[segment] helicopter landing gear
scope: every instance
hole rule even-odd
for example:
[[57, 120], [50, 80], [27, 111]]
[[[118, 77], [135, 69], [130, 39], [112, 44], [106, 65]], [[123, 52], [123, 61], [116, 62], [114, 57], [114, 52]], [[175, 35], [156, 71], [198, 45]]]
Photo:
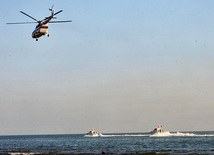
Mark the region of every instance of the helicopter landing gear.
[[38, 41], [37, 37], [36, 40], [37, 41]]

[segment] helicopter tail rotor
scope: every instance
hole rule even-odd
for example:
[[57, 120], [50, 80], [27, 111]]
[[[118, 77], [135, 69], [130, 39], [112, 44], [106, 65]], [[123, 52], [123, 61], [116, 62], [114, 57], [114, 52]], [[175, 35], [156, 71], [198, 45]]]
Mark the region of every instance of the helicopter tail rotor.
[[54, 11], [53, 10], [54, 5], [53, 4], [51, 8], [49, 8], [50, 11]]

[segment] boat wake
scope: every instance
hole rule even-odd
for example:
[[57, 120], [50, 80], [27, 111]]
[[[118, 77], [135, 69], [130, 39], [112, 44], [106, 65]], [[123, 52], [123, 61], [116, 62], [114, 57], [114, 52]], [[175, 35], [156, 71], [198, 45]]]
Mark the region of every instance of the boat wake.
[[198, 136], [205, 137], [210, 137], [214, 136], [214, 134], [202, 134], [188, 133], [177, 132], [175, 133], [170, 133], [169, 136], [195, 136], [200, 137]]
[[151, 134], [147, 133], [139, 134], [110, 134], [112, 135], [108, 134], [104, 134], [101, 136], [99, 137], [174, 137], [172, 136], [177, 137], [192, 137], [190, 136], [195, 137], [193, 136], [198, 137], [214, 137], [214, 134], [200, 134], [190, 133], [174, 132], [176, 133], [164, 132], [166, 133], [161, 133]]
[[180, 137], [185, 137], [183, 136], [192, 137], [190, 136], [195, 137], [201, 137], [199, 136], [204, 137], [208, 137], [212, 136], [210, 137], [214, 136], [214, 134], [202, 134], [188, 133], [177, 132], [175, 133], [166, 132], [166, 133], [159, 134], [159, 133], [151, 135], [148, 136], [153, 137], [173, 137], [171, 136], [177, 137], [175, 136]]
[[111, 135], [106, 135], [104, 134], [100, 137], [142, 137], [143, 136], [144, 137], [149, 135], [147, 134], [119, 134], [115, 135], [117, 134], [113, 135], [115, 134]]

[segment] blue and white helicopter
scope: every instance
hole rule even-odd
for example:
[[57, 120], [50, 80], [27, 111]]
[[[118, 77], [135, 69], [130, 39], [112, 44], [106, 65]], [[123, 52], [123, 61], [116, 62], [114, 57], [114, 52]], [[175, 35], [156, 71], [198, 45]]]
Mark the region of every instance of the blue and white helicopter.
[[64, 10], [61, 10], [55, 13], [55, 11], [52, 5], [52, 8], [48, 10], [52, 11], [51, 12], [51, 15], [49, 17], [45, 17], [43, 20], [39, 20], [39, 21], [33, 17], [22, 11], [19, 11], [23, 14], [36, 21], [37, 22], [25, 22], [9, 23], [5, 23], [8, 24], [25, 24], [34, 23], [38, 23], [38, 24], [35, 29], [32, 33], [32, 38], [35, 38], [37, 42], [39, 40], [37, 39], [44, 35], [47, 35], [49, 38], [48, 29], [48, 23], [59, 23], [68, 22], [72, 22], [72, 20], [60, 21], [51, 21], [52, 19], [56, 19], [56, 17], [53, 17], [56, 15], [62, 12]]

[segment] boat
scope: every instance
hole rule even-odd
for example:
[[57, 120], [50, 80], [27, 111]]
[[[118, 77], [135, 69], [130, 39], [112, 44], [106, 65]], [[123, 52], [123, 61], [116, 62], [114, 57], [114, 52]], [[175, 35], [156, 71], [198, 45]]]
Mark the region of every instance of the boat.
[[87, 137], [98, 137], [102, 136], [102, 134], [97, 132], [96, 132], [94, 128], [92, 128], [91, 131], [90, 131], [84, 135]]
[[150, 135], [166, 135], [171, 134], [169, 133], [171, 132], [162, 130], [162, 125], [158, 125], [158, 127], [148, 133], [152, 134]]

